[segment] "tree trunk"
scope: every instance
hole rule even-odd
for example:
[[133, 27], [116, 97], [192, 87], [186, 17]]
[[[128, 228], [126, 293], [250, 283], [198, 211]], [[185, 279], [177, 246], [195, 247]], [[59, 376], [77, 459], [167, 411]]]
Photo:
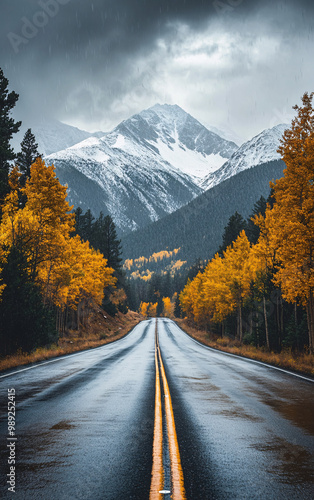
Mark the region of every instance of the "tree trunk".
[[276, 309], [277, 331], [278, 341], [278, 345], [281, 351], [281, 334], [280, 319], [280, 315], [279, 298], [277, 294], [276, 303]]
[[258, 315], [258, 312], [256, 309], [256, 342], [258, 349], [260, 346], [259, 329]]
[[314, 299], [312, 290], [311, 289], [306, 309], [307, 311], [308, 330], [309, 332], [309, 347], [310, 353], [313, 353], [314, 343]]
[[82, 303], [78, 302], [77, 309], [77, 330], [79, 334], [80, 331], [80, 314], [81, 304]]
[[238, 310], [239, 331], [239, 338], [241, 343], [242, 343], [243, 337], [243, 330], [242, 313], [242, 305], [240, 302]]
[[283, 338], [284, 334], [284, 306], [282, 297], [280, 302], [281, 314], [281, 339]]
[[266, 342], [268, 352], [270, 350], [269, 337], [268, 323], [266, 307], [266, 303], [265, 294], [263, 297], [263, 301], [264, 317], [265, 324]]
[[251, 339], [253, 335], [253, 311], [251, 311], [249, 318], [250, 321], [249, 326], [249, 333]]
[[297, 309], [297, 304], [295, 301], [294, 306], [294, 313], [295, 331], [295, 335], [297, 343], [297, 348], [299, 352], [300, 350], [299, 342], [298, 331], [298, 326]]

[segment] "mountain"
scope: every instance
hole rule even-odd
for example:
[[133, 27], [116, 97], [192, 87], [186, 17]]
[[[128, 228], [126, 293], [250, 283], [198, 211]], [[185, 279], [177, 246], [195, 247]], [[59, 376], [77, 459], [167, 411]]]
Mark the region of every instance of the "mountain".
[[72, 146], [84, 140], [93, 136], [99, 137], [105, 134], [102, 132], [91, 133], [63, 123], [57, 120], [45, 118], [43, 118], [38, 121], [31, 123], [31, 122], [25, 127], [23, 122], [21, 131], [17, 135], [12, 142], [15, 151], [20, 151], [20, 145], [27, 128], [31, 128], [32, 132], [35, 136], [38, 147], [38, 151], [44, 156], [46, 156]]
[[236, 144], [221, 138], [216, 134], [211, 132], [178, 106], [162, 105], [158, 104], [122, 122], [111, 132], [100, 137], [90, 137], [79, 143], [45, 157], [48, 163], [54, 163], [60, 182], [68, 184], [69, 202], [75, 206], [81, 206], [84, 211], [88, 208], [96, 215], [101, 211], [110, 213], [121, 232], [128, 232], [147, 225], [176, 210], [190, 201], [203, 191], [198, 185], [207, 173], [216, 169], [237, 149]]
[[280, 160], [275, 160], [242, 171], [205, 192], [180, 209], [147, 227], [122, 237], [123, 254], [124, 258], [137, 258], [141, 256], [148, 257], [154, 253], [165, 249], [172, 250], [176, 248], [181, 248], [180, 258], [191, 264], [198, 258], [205, 259], [212, 257], [222, 243], [222, 235], [230, 217], [237, 211], [247, 218], [253, 210], [254, 205], [262, 195], [267, 198], [270, 192], [269, 181], [282, 177], [285, 164]]
[[233, 142], [226, 140], [208, 129], [177, 105], [164, 105], [156, 104], [156, 105], [122, 122], [114, 131], [124, 137], [132, 137], [159, 155], [161, 159], [191, 177], [197, 183], [201, 183], [203, 178], [209, 173], [218, 169], [239, 147]]
[[201, 188], [194, 183], [188, 175], [161, 159], [159, 155], [152, 146], [147, 146], [141, 139], [126, 132], [122, 136], [120, 128], [100, 139], [93, 137], [67, 149], [45, 157], [46, 161], [55, 165], [57, 175], [61, 183], [67, 183], [69, 187], [68, 192], [68, 200], [75, 206], [81, 206], [84, 211], [89, 207], [94, 215], [98, 215], [100, 210], [111, 215], [120, 231], [127, 232], [144, 226], [176, 210], [202, 192]]
[[245, 143], [235, 152], [233, 154], [230, 159], [223, 164], [222, 167], [205, 177], [201, 185], [206, 190], [216, 185], [234, 175], [248, 168], [264, 163], [280, 159], [280, 156], [277, 152], [281, 138], [288, 125], [281, 124], [269, 129], [265, 130]]
[[214, 133], [218, 135], [222, 138], [228, 141], [234, 142], [236, 144], [241, 145], [243, 142], [242, 138], [236, 134], [233, 130], [226, 126], [216, 127], [212, 125], [205, 125], [207, 129]]

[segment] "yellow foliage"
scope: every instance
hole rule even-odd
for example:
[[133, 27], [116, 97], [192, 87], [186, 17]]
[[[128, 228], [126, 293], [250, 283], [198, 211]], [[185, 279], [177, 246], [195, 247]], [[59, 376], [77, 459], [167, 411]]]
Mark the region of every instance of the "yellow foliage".
[[157, 309], [158, 303], [154, 303], [148, 302], [150, 303], [142, 302], [141, 302], [139, 310], [139, 313], [143, 315], [145, 317], [156, 317], [157, 313]]
[[284, 171], [284, 176], [273, 184], [274, 194], [276, 201], [268, 216], [275, 221], [275, 229], [272, 234], [277, 251], [277, 255], [280, 265], [276, 277], [276, 283], [282, 287], [283, 295], [290, 303], [299, 300], [306, 307], [313, 300], [314, 280], [314, 111], [312, 105], [313, 94], [304, 94], [302, 99], [303, 107], [294, 106], [299, 113], [292, 122], [291, 128], [285, 131], [279, 150], [287, 167]]
[[174, 305], [175, 304], [172, 304], [171, 300], [169, 297], [165, 297], [161, 300], [163, 301], [163, 316], [166, 317], [171, 318], [173, 317]]
[[173, 265], [171, 271], [172, 269], [172, 273], [174, 273], [180, 269], [180, 268], [186, 264], [187, 264], [187, 261], [177, 260]]
[[139, 313], [143, 315], [145, 317], [149, 316], [148, 315], [147, 313], [148, 311], [149, 303], [143, 302], [141, 302], [139, 309]]
[[241, 308], [243, 300], [247, 298], [250, 292], [250, 285], [252, 281], [256, 276], [257, 266], [256, 260], [251, 251], [250, 244], [244, 231], [242, 231], [235, 242], [225, 250], [223, 258], [216, 254], [214, 258], [208, 263], [203, 273], [199, 272], [193, 280], [188, 282], [180, 296], [180, 304], [187, 317], [194, 320], [198, 325], [207, 324], [211, 321], [218, 322], [223, 321], [236, 307]]
[[[92, 249], [88, 242], [84, 242], [77, 236], [71, 239], [70, 235], [74, 228], [74, 215], [70, 213], [71, 208], [66, 200], [66, 188], [60, 184], [55, 174], [54, 166], [46, 166], [42, 159], [38, 158], [31, 168], [31, 176], [22, 192], [28, 198], [25, 207], [20, 209], [18, 205], [18, 198], [19, 188], [18, 184], [19, 174], [17, 169], [13, 169], [9, 181], [11, 189], [4, 202], [2, 222], [0, 228], [0, 262], [5, 262], [5, 252], [9, 252], [12, 246], [18, 244], [23, 251], [28, 263], [28, 272], [34, 282], [39, 285], [45, 302], [51, 302], [62, 308], [66, 305], [74, 309], [82, 298], [92, 298], [100, 305], [102, 301], [104, 287], [115, 284], [116, 280], [113, 276], [113, 269], [107, 267], [107, 263], [102, 254]], [[0, 284], [2, 289], [6, 284]]]
[[128, 270], [130, 271], [133, 266], [133, 259], [126, 259], [124, 262], [123, 267]]
[[149, 317], [156, 317], [157, 315], [157, 311], [158, 303], [149, 303], [148, 314]]
[[149, 274], [145, 275], [143, 275], [142, 274], [141, 279], [145, 281], [149, 281], [151, 279], [152, 275], [152, 273], [150, 273], [147, 269], [147, 273]]
[[134, 266], [138, 269], [142, 268], [142, 267], [146, 266], [147, 263], [157, 262], [170, 259], [177, 255], [180, 250], [180, 248], [178, 248], [171, 251], [164, 250], [159, 252], [154, 253], [148, 258], [142, 256], [137, 259], [126, 259], [123, 264], [124, 268], [130, 271]]
[[125, 292], [122, 288], [120, 288], [116, 290], [110, 295], [110, 299], [113, 304], [117, 306], [127, 300], [127, 296]]

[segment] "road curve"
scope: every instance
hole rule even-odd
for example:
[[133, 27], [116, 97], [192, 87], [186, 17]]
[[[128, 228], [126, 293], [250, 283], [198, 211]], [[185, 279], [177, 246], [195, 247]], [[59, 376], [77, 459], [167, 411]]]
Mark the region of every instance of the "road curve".
[[[73, 499], [108, 500], [149, 499], [151, 484], [154, 448], [153, 443], [155, 422], [154, 417], [162, 412], [163, 422], [167, 421], [165, 400], [167, 396], [164, 385], [168, 386], [177, 438], [185, 492], [187, 500], [268, 499], [311, 500], [314, 496], [314, 383], [263, 365], [215, 351], [198, 344], [168, 319], [158, 319], [159, 368], [164, 367], [164, 376], [160, 375], [162, 408], [155, 413], [156, 371], [155, 320], [143, 321], [125, 338], [103, 347], [53, 360], [33, 367], [0, 374], [0, 473], [1, 498], [53, 500]], [[16, 428], [16, 494], [7, 492], [8, 455], [7, 442], [7, 388], [15, 388], [17, 409]], [[163, 455], [165, 490], [171, 489], [167, 426], [163, 423]], [[156, 447], [160, 456], [160, 443]]]

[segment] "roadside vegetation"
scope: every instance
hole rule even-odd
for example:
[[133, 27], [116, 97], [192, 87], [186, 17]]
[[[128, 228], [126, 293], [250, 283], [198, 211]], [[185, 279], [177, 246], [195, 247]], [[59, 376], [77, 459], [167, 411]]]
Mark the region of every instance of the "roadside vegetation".
[[67, 201], [67, 187], [60, 184], [53, 165], [46, 165], [42, 159], [32, 131], [28, 129], [23, 139], [20, 152], [16, 155], [9, 143], [22, 124], [10, 117], [19, 95], [8, 90], [8, 81], [0, 68], [0, 370], [62, 354], [91, 347], [117, 339], [128, 331], [142, 318], [153, 317], [184, 318], [184, 327], [193, 330], [193, 335], [214, 347], [289, 368], [313, 374], [314, 330], [314, 110], [312, 104], [314, 94], [304, 93], [301, 106], [294, 106], [297, 113], [289, 129], [284, 132], [278, 152], [286, 166], [283, 177], [270, 183], [271, 193], [268, 199], [261, 197], [256, 203], [249, 219], [245, 220], [237, 211], [230, 217], [217, 252], [204, 261], [199, 259], [191, 266], [185, 258], [186, 248], [166, 248], [151, 255], [122, 261], [122, 249], [112, 216], [101, 214], [96, 219], [89, 209], [85, 214], [78, 206], [74, 211]]
[[270, 352], [262, 348], [258, 348], [252, 345], [245, 345], [240, 343], [236, 338], [224, 337], [220, 337], [211, 334], [207, 331], [191, 326], [185, 319], [175, 319], [176, 323], [187, 333], [192, 337], [205, 345], [221, 351], [230, 353], [266, 363], [274, 366], [308, 375], [314, 376], [314, 356], [308, 352], [298, 352], [291, 349], [284, 349], [279, 352]]
[[[2, 369], [17, 363], [23, 363], [106, 342], [109, 335], [111, 340], [120, 336], [120, 322], [125, 334], [135, 321], [129, 321], [131, 313], [123, 319], [129, 310], [124, 285], [124, 275], [121, 264], [121, 247], [112, 217], [101, 214], [96, 220], [89, 210], [84, 215], [79, 207], [74, 212], [67, 200], [67, 187], [60, 184], [53, 165], [46, 165], [41, 156], [35, 138], [30, 129], [25, 133], [19, 154], [13, 151], [10, 142], [21, 126], [21, 122], [15, 122], [11, 115], [19, 96], [9, 89], [9, 83], [0, 68], [0, 361]], [[109, 320], [104, 323], [102, 330], [95, 333], [93, 322], [98, 310]], [[107, 325], [111, 316], [113, 322], [111, 327]], [[117, 322], [117, 335], [112, 334]]]
[[291, 128], [285, 131], [278, 150], [286, 165], [283, 177], [271, 183], [272, 193], [267, 203], [260, 203], [251, 222], [251, 227], [247, 226], [237, 213], [225, 229], [223, 245], [215, 255], [193, 280], [189, 280], [180, 295], [180, 303], [183, 314], [191, 324], [222, 337], [233, 338], [244, 349], [261, 348], [265, 351], [280, 353], [290, 349], [293, 353], [313, 354], [314, 350], [314, 112], [312, 104], [313, 95], [305, 93], [302, 99], [302, 107], [296, 106], [297, 115], [292, 122]]
[[143, 318], [138, 313], [129, 311], [125, 314], [119, 312], [113, 317], [110, 316], [103, 310], [96, 307], [90, 315], [84, 329], [79, 336], [76, 330], [70, 331], [65, 337], [60, 337], [56, 343], [45, 347], [39, 347], [30, 352], [24, 352], [20, 349], [14, 354], [4, 357], [0, 359], [0, 371], [7, 370], [19, 366], [26, 365], [42, 361], [59, 356], [97, 347], [113, 342], [121, 338], [131, 331]]

